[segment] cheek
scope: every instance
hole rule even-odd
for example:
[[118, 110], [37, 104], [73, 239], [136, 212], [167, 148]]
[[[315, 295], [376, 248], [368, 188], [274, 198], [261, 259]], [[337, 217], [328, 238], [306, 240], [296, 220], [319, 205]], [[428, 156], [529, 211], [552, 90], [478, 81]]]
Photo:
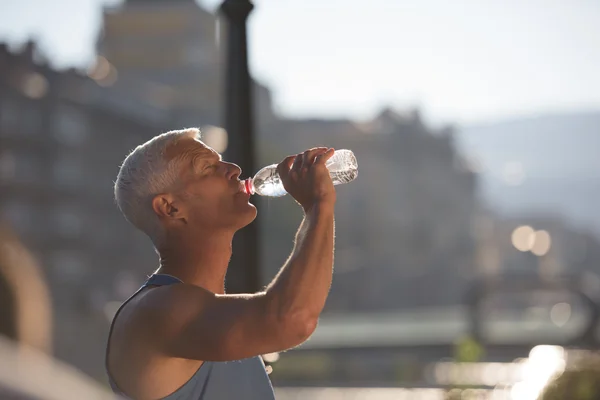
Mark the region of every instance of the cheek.
[[188, 188], [188, 197], [187, 202], [191, 204], [195, 208], [201, 209], [201, 212], [208, 212], [208, 213], [217, 211], [231, 202], [232, 197], [231, 188], [225, 185], [221, 182], [203, 182], [201, 183], [197, 183]]
[[221, 200], [224, 198], [228, 198], [232, 197], [232, 193], [231, 182], [226, 181], [223, 177], [215, 177], [211, 178], [207, 178], [198, 185], [198, 191], [202, 193], [202, 196], [208, 199], [217, 200]]
[[214, 184], [211, 180], [207, 179], [201, 179], [190, 182], [186, 187], [186, 192], [192, 197], [197, 199], [208, 200], [215, 196], [213, 195], [218, 191]]

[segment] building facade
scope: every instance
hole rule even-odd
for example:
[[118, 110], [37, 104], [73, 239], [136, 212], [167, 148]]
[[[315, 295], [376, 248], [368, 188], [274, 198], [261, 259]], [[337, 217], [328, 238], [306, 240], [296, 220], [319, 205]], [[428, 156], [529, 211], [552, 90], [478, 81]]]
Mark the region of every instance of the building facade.
[[[126, 81], [142, 81], [149, 87], [144, 96], [162, 104], [168, 104], [179, 126], [218, 125], [222, 123], [224, 57], [226, 41], [225, 21], [202, 8], [193, 0], [127, 0], [121, 6], [104, 9], [101, 33], [97, 42], [97, 51], [101, 61], [107, 62], [114, 74]], [[256, 120], [259, 125], [267, 123], [274, 118], [270, 91], [264, 86], [254, 81], [253, 89]]]
[[6, 46], [0, 47], [0, 210], [2, 219], [12, 227], [40, 264], [49, 287], [54, 310], [53, 350], [56, 356], [78, 366], [97, 379], [103, 379], [103, 354], [108, 325], [116, 304], [124, 299], [157, 265], [157, 259], [147, 238], [130, 228], [114, 204], [112, 187], [120, 164], [129, 151], [142, 142], [166, 129], [169, 116], [144, 102], [127, 100], [125, 93], [100, 86], [97, 82], [74, 70], [58, 71], [34, 62], [35, 48], [30, 42], [20, 54], [9, 51]]

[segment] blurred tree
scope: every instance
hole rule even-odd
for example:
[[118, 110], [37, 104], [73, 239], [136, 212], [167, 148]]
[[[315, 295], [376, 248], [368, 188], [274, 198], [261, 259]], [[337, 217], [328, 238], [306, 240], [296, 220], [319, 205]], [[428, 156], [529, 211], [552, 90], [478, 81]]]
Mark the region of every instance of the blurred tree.
[[549, 383], [538, 400], [600, 400], [600, 353], [596, 352], [587, 354], [572, 367], [567, 369], [559, 376], [558, 376]]
[[473, 338], [468, 336], [464, 336], [455, 343], [454, 352], [454, 357], [457, 362], [477, 362], [481, 360], [485, 354], [485, 350], [479, 342]]

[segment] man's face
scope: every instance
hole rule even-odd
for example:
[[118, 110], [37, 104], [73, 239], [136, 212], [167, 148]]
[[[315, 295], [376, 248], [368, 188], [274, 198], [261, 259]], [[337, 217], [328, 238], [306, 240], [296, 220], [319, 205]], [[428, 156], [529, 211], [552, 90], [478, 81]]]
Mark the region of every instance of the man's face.
[[193, 226], [201, 226], [213, 229], [232, 229], [237, 230], [247, 225], [255, 219], [257, 211], [255, 207], [249, 203], [250, 196], [243, 191], [239, 177], [241, 170], [237, 165], [222, 161], [221, 156], [211, 148], [195, 138], [183, 138], [168, 150], [167, 157], [180, 156], [180, 178], [172, 193], [176, 199], [176, 207], [181, 209], [186, 218], [187, 222]]

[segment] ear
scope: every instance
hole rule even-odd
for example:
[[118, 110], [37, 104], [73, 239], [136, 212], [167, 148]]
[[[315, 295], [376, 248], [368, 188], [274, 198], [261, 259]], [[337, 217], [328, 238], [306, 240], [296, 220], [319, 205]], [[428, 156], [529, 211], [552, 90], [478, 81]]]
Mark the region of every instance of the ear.
[[175, 197], [170, 194], [160, 194], [155, 196], [152, 200], [152, 206], [153, 210], [158, 217], [162, 220], [173, 220], [171, 221], [179, 220], [186, 221], [183, 211], [178, 205], [176, 201]]

